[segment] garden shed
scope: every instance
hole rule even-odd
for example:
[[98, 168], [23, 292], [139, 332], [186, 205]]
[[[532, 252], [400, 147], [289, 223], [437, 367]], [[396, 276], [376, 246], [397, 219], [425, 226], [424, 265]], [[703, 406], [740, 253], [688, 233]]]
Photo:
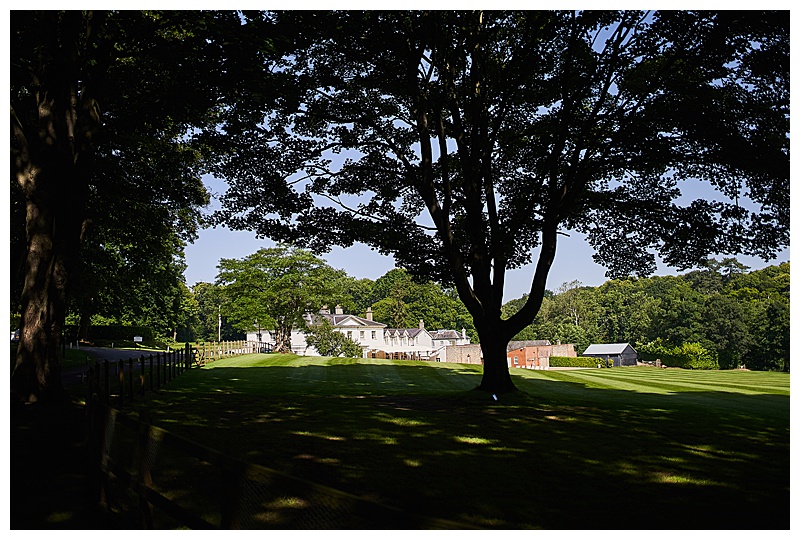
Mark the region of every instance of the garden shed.
[[633, 366], [637, 365], [638, 355], [637, 351], [628, 343], [615, 343], [613, 344], [592, 344], [584, 351], [582, 356], [587, 356], [599, 358], [613, 362], [613, 367], [628, 366]]

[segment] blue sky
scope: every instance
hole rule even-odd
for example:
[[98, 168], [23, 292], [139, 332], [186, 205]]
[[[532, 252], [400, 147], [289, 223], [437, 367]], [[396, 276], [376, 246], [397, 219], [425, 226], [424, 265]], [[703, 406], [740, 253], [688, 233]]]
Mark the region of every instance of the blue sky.
[[[195, 243], [187, 246], [185, 251], [188, 268], [185, 273], [186, 282], [190, 287], [199, 282], [213, 282], [217, 273], [217, 266], [221, 258], [242, 258], [255, 252], [260, 248], [273, 246], [274, 242], [256, 238], [255, 233], [244, 231], [231, 231], [225, 228], [202, 230]], [[554, 291], [563, 283], [577, 280], [587, 286], [598, 286], [606, 281], [605, 268], [595, 263], [592, 258], [594, 252], [581, 233], [570, 232], [569, 238], [560, 234], [555, 260], [548, 278], [547, 288]], [[393, 268], [395, 263], [391, 257], [384, 256], [364, 245], [358, 244], [346, 249], [336, 247], [322, 256], [332, 267], [345, 270], [350, 276], [375, 280]], [[504, 301], [518, 298], [528, 292], [535, 266], [531, 264], [508, 273]], [[756, 269], [790, 260], [788, 247], [773, 261], [766, 263], [755, 257], [737, 256], [738, 260], [752, 269]], [[212, 193], [224, 192], [224, 182], [207, 177], [204, 181]], [[659, 263], [656, 275], [678, 274], [676, 270]], [[687, 197], [695, 198], [699, 195], [690, 191], [703, 188], [695, 185], [683, 190]], [[219, 207], [217, 201], [212, 201], [211, 208]]]

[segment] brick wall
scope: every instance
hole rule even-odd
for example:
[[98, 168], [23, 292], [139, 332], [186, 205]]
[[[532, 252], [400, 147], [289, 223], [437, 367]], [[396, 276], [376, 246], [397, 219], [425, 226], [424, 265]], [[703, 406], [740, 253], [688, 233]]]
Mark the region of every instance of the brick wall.
[[577, 354], [574, 348], [574, 344], [560, 344], [558, 345], [552, 345], [552, 352], [551, 356], [564, 357], [577, 357]]
[[482, 352], [479, 344], [472, 344], [470, 345], [463, 345], [447, 346], [441, 359], [446, 362], [451, 363], [462, 363], [481, 364]]

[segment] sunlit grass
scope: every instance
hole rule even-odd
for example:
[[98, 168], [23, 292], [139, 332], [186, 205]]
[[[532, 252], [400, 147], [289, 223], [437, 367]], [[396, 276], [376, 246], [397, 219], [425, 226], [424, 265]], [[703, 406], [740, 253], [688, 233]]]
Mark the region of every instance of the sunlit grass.
[[454, 436], [453, 439], [458, 442], [469, 444], [484, 445], [493, 443], [492, 441], [484, 438], [471, 436]]
[[[480, 381], [480, 366], [369, 359], [302, 358], [291, 355], [252, 355], [219, 361], [181, 376], [158, 394], [149, 395], [146, 405], [160, 424], [189, 438], [274, 469], [413, 512], [485, 527], [519, 528], [788, 528], [789, 446], [789, 378], [787, 374], [742, 372], [697, 372], [643, 368], [560, 371], [511, 370], [519, 392], [499, 396], [498, 402], [474, 389]], [[746, 500], [746, 509], [730, 515], [718, 509], [739, 507]], [[659, 512], [630, 511], [656, 503]], [[264, 512], [275, 523], [277, 509]]]

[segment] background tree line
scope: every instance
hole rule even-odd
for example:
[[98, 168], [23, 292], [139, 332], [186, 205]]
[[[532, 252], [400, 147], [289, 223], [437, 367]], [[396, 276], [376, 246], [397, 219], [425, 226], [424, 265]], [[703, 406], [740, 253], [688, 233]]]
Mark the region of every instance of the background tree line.
[[[789, 370], [789, 302], [790, 262], [750, 272], [733, 258], [720, 261], [709, 259], [703, 268], [682, 275], [613, 279], [598, 287], [587, 287], [576, 281], [562, 284], [555, 293], [548, 293], [534, 322], [517, 335], [515, 339], [545, 339], [575, 344], [579, 354], [591, 343], [631, 342], [641, 354], [651, 350], [665, 351], [688, 344], [698, 344], [714, 357], [721, 369], [735, 368], [741, 365], [758, 370]], [[503, 308], [505, 316], [510, 316], [525, 301], [524, 297], [507, 302]]]
[[407, 270], [393, 269], [376, 280], [351, 277], [342, 270], [334, 269], [307, 250], [280, 245], [240, 259], [221, 259], [219, 267], [220, 271], [214, 284], [198, 283], [191, 292], [196, 298], [192, 313], [182, 319], [187, 323], [179, 334], [186, 339], [216, 339], [219, 312], [228, 326], [221, 337], [239, 337], [244, 332], [259, 329], [277, 332], [279, 340], [286, 341], [292, 328], [304, 326], [303, 315], [306, 311], [315, 312], [326, 306], [332, 311], [338, 305], [344, 313], [365, 317], [368, 308], [373, 310], [373, 319], [392, 328], [414, 328], [423, 320], [427, 330], [446, 329], [465, 330], [473, 340], [478, 340], [471, 317], [455, 291], [432, 282], [415, 280]]
[[[659, 351], [662, 358], [675, 348], [694, 348], [725, 370], [743, 365], [756, 370], [789, 370], [789, 312], [790, 262], [753, 271], [731, 258], [721, 261], [709, 259], [702, 269], [679, 275], [613, 279], [598, 287], [583, 286], [578, 280], [564, 283], [555, 291], [547, 291], [540, 312], [534, 322], [514, 337], [519, 340], [547, 339], [553, 342], [574, 343], [579, 354], [591, 343], [631, 342], [645, 357], [649, 351]], [[418, 282], [405, 270], [393, 269], [377, 279], [357, 278], [335, 269], [305, 250], [281, 246], [264, 250], [243, 259], [222, 259], [216, 283], [199, 282], [189, 289], [177, 275], [173, 296], [130, 295], [110, 309], [92, 316], [92, 324], [121, 324], [149, 326], [161, 339], [183, 341], [225, 340], [240, 339], [260, 321], [261, 330], [275, 330], [275, 298], [280, 298], [304, 306], [288, 318], [289, 330], [303, 311], [340, 305], [345, 313], [363, 316], [372, 307], [374, 319], [393, 328], [416, 327], [422, 318], [428, 330], [465, 328], [474, 343], [479, 339], [466, 308], [453, 290], [431, 282]], [[271, 293], [264, 295], [267, 278], [246, 280], [257, 264], [267, 264], [274, 279], [278, 267], [290, 269], [274, 281]], [[511, 316], [526, 300], [524, 296], [504, 303], [504, 316]], [[81, 320], [80, 304], [74, 304], [67, 321], [76, 324]], [[320, 273], [316, 282], [310, 279], [312, 269]]]

